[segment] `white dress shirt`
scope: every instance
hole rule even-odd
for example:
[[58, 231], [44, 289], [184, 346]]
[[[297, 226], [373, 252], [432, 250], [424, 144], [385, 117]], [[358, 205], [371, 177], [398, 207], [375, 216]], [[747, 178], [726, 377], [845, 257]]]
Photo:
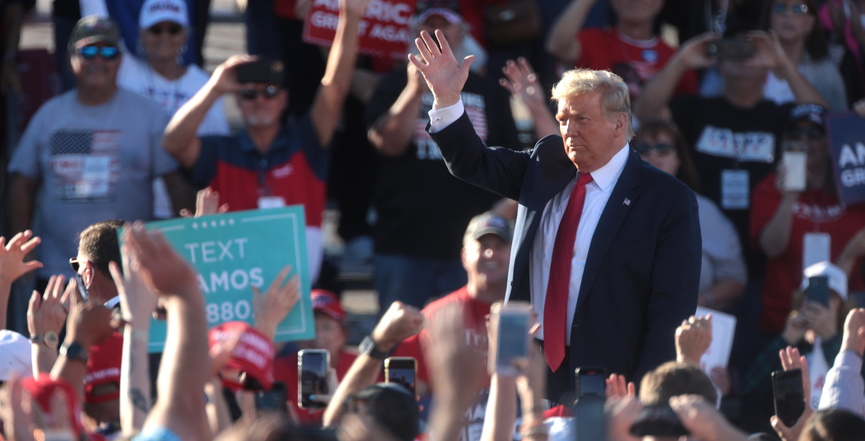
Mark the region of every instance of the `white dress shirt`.
[[[568, 309], [566, 325], [566, 345], [570, 342], [572, 324], [588, 253], [592, 239], [602, 213], [613, 190], [625, 166], [630, 149], [627, 143], [609, 162], [591, 174], [593, 179], [586, 187], [586, 196], [578, 228], [571, 265], [568, 300]], [[577, 181], [576, 176], [563, 190], [547, 203], [542, 215], [539, 227], [532, 246], [530, 262], [530, 294], [531, 302], [539, 317], [539, 322], [543, 324], [543, 312], [553, 249], [558, 228], [568, 203], [572, 190]], [[454, 105], [440, 109], [434, 109], [429, 112], [431, 123], [430, 131], [434, 133], [439, 131], [454, 122], [463, 114], [464, 106], [460, 101]], [[543, 340], [543, 327], [536, 337]]]

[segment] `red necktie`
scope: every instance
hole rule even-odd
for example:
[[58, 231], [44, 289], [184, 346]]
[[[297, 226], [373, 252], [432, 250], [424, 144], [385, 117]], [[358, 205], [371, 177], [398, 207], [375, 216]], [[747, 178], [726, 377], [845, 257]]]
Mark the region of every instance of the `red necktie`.
[[566, 315], [568, 311], [568, 303], [571, 266], [575, 244], [576, 234], [585, 200], [586, 192], [586, 185], [593, 180], [590, 174], [581, 174], [573, 189], [556, 235], [551, 262], [549, 280], [545, 299], [543, 327], [544, 339], [544, 357], [553, 372], [557, 370], [564, 359], [566, 334]]

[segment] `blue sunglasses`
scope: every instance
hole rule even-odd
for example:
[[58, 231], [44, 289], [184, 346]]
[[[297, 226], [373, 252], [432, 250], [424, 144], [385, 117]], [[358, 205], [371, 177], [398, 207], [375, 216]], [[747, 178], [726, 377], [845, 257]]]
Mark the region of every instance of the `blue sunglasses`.
[[85, 59], [91, 60], [99, 56], [107, 60], [111, 60], [116, 59], [119, 55], [119, 50], [117, 47], [109, 46], [100, 47], [96, 46], [85, 46], [77, 50], [80, 56]]

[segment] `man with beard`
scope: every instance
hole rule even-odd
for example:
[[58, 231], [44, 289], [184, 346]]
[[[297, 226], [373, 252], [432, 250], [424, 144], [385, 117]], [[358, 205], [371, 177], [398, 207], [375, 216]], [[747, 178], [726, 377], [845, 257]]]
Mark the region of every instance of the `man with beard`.
[[[357, 52], [359, 20], [370, 0], [340, 0], [337, 30], [327, 63], [327, 68], [310, 110], [299, 119], [282, 124], [280, 117], [289, 104], [289, 91], [284, 88], [286, 68], [281, 62], [268, 62], [248, 56], [233, 56], [217, 68], [208, 83], [176, 112], [165, 131], [162, 147], [189, 172], [192, 182], [199, 187], [209, 187], [219, 193], [220, 199], [232, 211], [302, 204], [305, 209], [307, 242], [311, 282], [316, 282], [323, 255], [322, 224], [327, 191], [327, 176], [330, 166], [330, 145], [337, 127], [354, 69]], [[234, 93], [244, 122], [244, 129], [234, 136], [197, 136], [196, 132], [213, 104], [225, 93]], [[257, 70], [256, 78], [246, 78], [237, 72], [248, 68]], [[241, 67], [254, 62], [258, 65]], [[302, 63], [295, 69], [303, 69]]]
[[68, 47], [77, 88], [46, 102], [31, 120], [7, 168], [12, 176], [9, 200], [11, 231], [33, 230], [42, 240], [40, 261], [45, 265], [38, 270], [41, 292], [51, 275], [63, 274], [68, 278], [74, 277], [67, 259], [77, 255], [75, 237], [88, 226], [106, 220], [119, 218], [149, 220], [153, 217], [152, 180], [162, 175], [175, 206], [178, 199], [174, 193], [180, 179], [175, 162], [160, 149], [162, 133], [169, 119], [168, 115], [155, 101], [118, 87], [116, 81], [122, 55], [119, 49], [119, 32], [112, 20], [90, 16], [80, 20], [73, 30]]

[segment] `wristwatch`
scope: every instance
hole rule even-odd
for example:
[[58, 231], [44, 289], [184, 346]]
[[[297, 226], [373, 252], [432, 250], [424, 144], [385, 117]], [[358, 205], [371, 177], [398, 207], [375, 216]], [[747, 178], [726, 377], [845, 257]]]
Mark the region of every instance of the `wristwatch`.
[[56, 333], [52, 331], [48, 331], [43, 334], [38, 334], [30, 336], [30, 340], [32, 344], [43, 344], [47, 347], [51, 349], [56, 349], [58, 345], [59, 341], [58, 337]]
[[381, 360], [387, 359], [391, 352], [384, 352], [378, 349], [375, 343], [372, 339], [370, 335], [367, 335], [361, 342], [358, 347], [359, 353], [365, 355]]
[[65, 343], [60, 347], [59, 354], [68, 358], [75, 359], [87, 364], [88, 360], [88, 351], [79, 343], [74, 341], [70, 343]]

